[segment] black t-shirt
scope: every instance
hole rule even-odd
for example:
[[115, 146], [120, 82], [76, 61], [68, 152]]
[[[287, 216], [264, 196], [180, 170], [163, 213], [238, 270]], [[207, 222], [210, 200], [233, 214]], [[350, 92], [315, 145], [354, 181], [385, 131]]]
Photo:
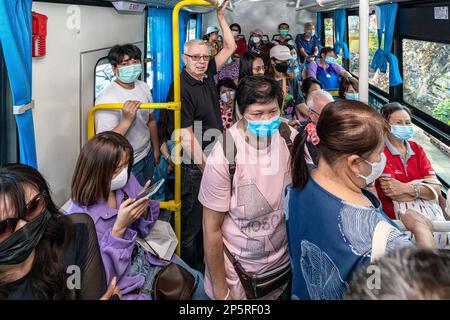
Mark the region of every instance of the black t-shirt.
[[[79, 289], [74, 288], [74, 298], [84, 300], [98, 300], [106, 291], [106, 277], [100, 251], [94, 224], [90, 216], [84, 213], [68, 215], [72, 229], [66, 231], [66, 237], [70, 234], [67, 244], [61, 258], [61, 260], [68, 277], [76, 274], [70, 266], [75, 266], [80, 268], [81, 283]], [[8, 290], [7, 299], [12, 300], [32, 300], [51, 299], [51, 297], [42, 297], [40, 293], [35, 292], [31, 286], [31, 272], [21, 278], [7, 285]], [[61, 283], [61, 286], [67, 286], [67, 283]], [[68, 283], [74, 283], [68, 279]]]
[[[215, 129], [221, 132], [223, 131], [223, 127], [220, 113], [219, 100], [214, 80], [214, 75], [218, 72], [214, 58], [209, 63], [206, 75], [202, 81], [197, 80], [190, 76], [184, 68], [181, 77], [181, 127], [186, 128], [192, 126], [195, 134], [198, 141], [202, 141], [202, 149], [209, 148], [214, 142], [214, 136], [211, 140], [209, 137], [203, 138], [206, 130], [211, 129]], [[168, 93], [167, 101], [173, 101], [173, 82]], [[195, 127], [193, 122], [201, 122], [201, 132], [202, 136], [200, 138], [200, 130], [195, 130], [199, 124], [197, 123]], [[173, 126], [173, 112], [169, 112], [169, 123]]]

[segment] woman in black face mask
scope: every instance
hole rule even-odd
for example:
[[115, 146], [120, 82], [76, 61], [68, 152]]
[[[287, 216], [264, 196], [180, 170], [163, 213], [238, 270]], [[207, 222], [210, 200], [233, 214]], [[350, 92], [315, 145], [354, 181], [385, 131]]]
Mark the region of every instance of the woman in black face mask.
[[65, 216], [60, 212], [51, 199], [49, 189], [44, 179], [39, 172], [32, 168], [21, 164], [0, 166], [0, 299], [28, 300], [33, 299], [99, 299], [106, 290], [106, 279], [97, 241], [94, 225], [89, 215], [79, 214]]
[[290, 50], [287, 46], [277, 45], [270, 50], [270, 60], [268, 72], [268, 75], [272, 77], [279, 82], [283, 92], [283, 103], [281, 111], [282, 117], [283, 117], [289, 120], [295, 120], [299, 118], [299, 115], [306, 111], [302, 110], [308, 110], [299, 88], [299, 82], [295, 79], [293, 74], [288, 72], [290, 62], [292, 58]]

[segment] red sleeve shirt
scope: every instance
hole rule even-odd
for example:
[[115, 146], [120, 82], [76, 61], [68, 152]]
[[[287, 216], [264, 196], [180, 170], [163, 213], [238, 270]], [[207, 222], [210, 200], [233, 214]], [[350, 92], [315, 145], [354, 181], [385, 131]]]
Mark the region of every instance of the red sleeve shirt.
[[[406, 159], [394, 148], [390, 142], [386, 139], [386, 144], [384, 151], [387, 159], [386, 166], [383, 173], [383, 176], [388, 176], [394, 178], [403, 183], [407, 183], [417, 179], [422, 179], [427, 176], [436, 175], [422, 147], [413, 141], [408, 141], [406, 146], [408, 151], [407, 154]], [[383, 194], [378, 181], [376, 183], [376, 188], [385, 213], [387, 215], [392, 219], [395, 219], [395, 215], [393, 207], [393, 203], [391, 199]]]

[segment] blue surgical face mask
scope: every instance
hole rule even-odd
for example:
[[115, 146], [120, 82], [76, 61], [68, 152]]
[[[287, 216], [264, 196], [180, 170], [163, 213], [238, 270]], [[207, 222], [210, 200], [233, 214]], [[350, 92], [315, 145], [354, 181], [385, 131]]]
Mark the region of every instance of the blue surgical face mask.
[[331, 56], [327, 56], [325, 60], [326, 63], [329, 64], [334, 64], [336, 60], [335, 59], [335, 58]]
[[289, 30], [280, 30], [280, 35], [284, 37], [288, 35], [289, 34]]
[[345, 95], [345, 99], [350, 100], [360, 101], [359, 100], [359, 93], [353, 93], [347, 92], [343, 95]]
[[289, 60], [292, 62], [295, 62], [297, 60], [298, 56], [296, 54], [291, 56], [293, 57]]
[[142, 72], [142, 65], [140, 64], [134, 64], [118, 68], [118, 79], [124, 83], [132, 83], [138, 79]]
[[312, 37], [315, 35], [315, 30], [313, 29], [314, 30], [310, 30], [307, 34]]
[[390, 127], [392, 135], [398, 139], [401, 140], [408, 140], [412, 138], [414, 133], [413, 126], [411, 125], [391, 125]]
[[247, 122], [247, 130], [251, 132], [257, 136], [264, 137], [269, 137], [276, 133], [278, 130], [281, 123], [281, 119], [279, 115], [269, 120], [249, 120], [249, 119], [245, 117], [245, 118]]

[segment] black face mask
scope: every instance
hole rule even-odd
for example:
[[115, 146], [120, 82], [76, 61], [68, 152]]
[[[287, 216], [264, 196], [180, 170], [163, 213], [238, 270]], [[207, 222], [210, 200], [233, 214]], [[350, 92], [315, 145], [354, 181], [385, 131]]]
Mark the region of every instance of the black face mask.
[[31, 221], [27, 223], [20, 229], [15, 232], [4, 241], [0, 243], [0, 265], [11, 265], [20, 264], [28, 258], [41, 239], [47, 227], [48, 222], [52, 215], [48, 210], [45, 210]]
[[288, 70], [288, 64], [286, 63], [282, 63], [280, 64], [276, 64], [275, 66], [275, 70], [281, 73], [286, 74]]

